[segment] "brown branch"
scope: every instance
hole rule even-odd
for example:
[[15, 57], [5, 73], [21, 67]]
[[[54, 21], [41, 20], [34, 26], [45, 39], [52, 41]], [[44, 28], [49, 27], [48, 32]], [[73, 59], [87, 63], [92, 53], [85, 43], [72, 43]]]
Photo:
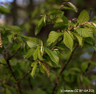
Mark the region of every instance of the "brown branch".
[[71, 53], [70, 57], [69, 58], [66, 62], [64, 66], [60, 72], [59, 76], [60, 75], [62, 75], [63, 71], [66, 71], [64, 70], [68, 67], [67, 66], [70, 62], [75, 51], [78, 46], [77, 44], [76, 46]]
[[[21, 87], [20, 88], [20, 83], [18, 83], [17, 79], [11, 65], [10, 64], [9, 60], [12, 58], [14, 57], [12, 56], [15, 56], [17, 52], [17, 50], [14, 55], [11, 56], [11, 58], [5, 57], [8, 55], [5, 55], [5, 53], [3, 55], [7, 65], [10, 72], [16, 83], [16, 88], [19, 94], [22, 94]], [[4, 52], [6, 52], [6, 54], [9, 54], [6, 48], [4, 47], [3, 46]]]
[[6, 60], [8, 68], [9, 68], [10, 72], [12, 75], [12, 76], [14, 79], [16, 83], [16, 87], [18, 91], [19, 94], [22, 94], [21, 87], [20, 88], [20, 83], [18, 83], [17, 79], [11, 66], [9, 60]]
[[[60, 72], [58, 77], [57, 78], [59, 78], [61, 75], [62, 77], [62, 74], [65, 70], [69, 64], [75, 51], [78, 46], [77, 44], [71, 53], [70, 57], [69, 58], [66, 62], [64, 66]], [[57, 79], [56, 79], [53, 90], [52, 89], [52, 94], [55, 94], [56, 89], [58, 85], [57, 80]]]

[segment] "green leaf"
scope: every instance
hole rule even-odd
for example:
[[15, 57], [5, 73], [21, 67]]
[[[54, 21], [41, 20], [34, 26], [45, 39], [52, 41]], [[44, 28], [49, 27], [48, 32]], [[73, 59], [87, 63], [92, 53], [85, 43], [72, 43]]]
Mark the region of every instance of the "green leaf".
[[58, 39], [62, 34], [63, 33], [54, 32], [56, 31], [51, 31], [48, 38], [47, 43], [50, 45]]
[[0, 13], [6, 14], [10, 13], [10, 12], [9, 8], [6, 8], [2, 6], [0, 6]]
[[22, 32], [22, 30], [19, 26], [15, 26], [7, 25], [7, 29], [12, 30], [12, 32], [15, 31], [15, 33], [20, 32]]
[[89, 62], [88, 64], [88, 62], [84, 62], [81, 64], [81, 68], [84, 73], [88, 67]]
[[34, 60], [38, 60], [37, 59], [43, 60], [42, 56], [39, 45], [34, 52], [33, 55]]
[[6, 62], [6, 60], [2, 57], [0, 60], [1, 63], [5, 64]]
[[11, 44], [13, 41], [13, 39], [14, 35], [12, 34], [10, 35], [8, 35], [8, 39]]
[[66, 2], [63, 7], [60, 8], [63, 9], [72, 10], [76, 12], [78, 11], [75, 5], [70, 2]]
[[35, 30], [35, 35], [37, 35], [40, 31], [43, 26], [45, 26], [46, 22], [45, 16], [43, 16], [38, 23]]
[[32, 63], [31, 67], [33, 67], [31, 74], [31, 75], [33, 78], [36, 72], [37, 66], [37, 62], [33, 62], [35, 63]]
[[34, 50], [34, 48], [30, 48], [32, 49], [29, 49], [27, 53], [24, 57], [24, 58], [28, 58], [32, 56], [33, 56]]
[[76, 37], [78, 41], [80, 46], [83, 46], [83, 38], [77, 34], [75, 32], [74, 34]]
[[68, 2], [68, 4], [72, 9], [73, 10], [76, 12], [78, 11], [75, 5], [70, 2]]
[[26, 42], [27, 42], [27, 45], [31, 48], [39, 46], [43, 43], [42, 42], [40, 39], [34, 38], [28, 38]]
[[10, 90], [6, 88], [6, 94], [12, 94]]
[[80, 14], [77, 20], [78, 20], [78, 23], [81, 24], [87, 22], [88, 22], [89, 19], [89, 15], [87, 11], [85, 10], [83, 10]]
[[65, 30], [64, 34], [64, 38], [63, 41], [67, 48], [68, 47], [72, 52], [73, 46], [73, 40], [69, 33], [68, 34]]
[[61, 29], [68, 28], [68, 19], [64, 16], [62, 17], [58, 17], [56, 20], [55, 25], [54, 23], [54, 28], [60, 28]]
[[89, 28], [77, 28], [76, 30], [78, 34], [82, 37], [86, 37], [84, 38], [89, 37], [93, 37], [93, 33], [91, 29]]
[[33, 56], [34, 60], [37, 60], [38, 56], [38, 48], [39, 50], [38, 46], [37, 48], [34, 52]]
[[83, 82], [86, 86], [90, 86], [90, 81], [87, 77], [83, 76]]
[[70, 67], [70, 71], [72, 71], [75, 72], [73, 71], [77, 72], [81, 72], [81, 70], [80, 69], [76, 67], [72, 67], [71, 69]]
[[53, 62], [58, 65], [59, 61], [59, 57], [58, 57], [57, 53], [54, 53], [56, 52], [49, 50], [51, 49], [45, 48], [45, 51]]

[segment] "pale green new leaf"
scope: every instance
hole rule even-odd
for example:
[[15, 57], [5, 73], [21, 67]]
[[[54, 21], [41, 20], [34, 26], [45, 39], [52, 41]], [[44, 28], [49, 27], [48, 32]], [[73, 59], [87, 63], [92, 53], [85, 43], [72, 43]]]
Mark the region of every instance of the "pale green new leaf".
[[33, 68], [31, 74], [31, 75], [33, 78], [36, 72], [37, 66], [37, 62], [35, 62], [31, 65]]
[[40, 39], [34, 38], [28, 38], [26, 42], [27, 44], [30, 48], [37, 47], [37, 46], [42, 44], [42, 41]]
[[29, 57], [33, 56], [34, 50], [36, 49], [32, 48], [30, 49], [29, 49], [27, 53], [24, 57], [25, 58], [29, 58]]
[[37, 48], [34, 52], [33, 57], [35, 61], [38, 57], [38, 53], [39, 47], [37, 47]]
[[93, 37], [93, 33], [91, 29], [89, 28], [77, 28], [76, 30], [78, 34], [82, 37], [86, 37], [84, 38], [89, 37]]
[[59, 61], [59, 57], [58, 56], [55, 52], [50, 50], [51, 49], [45, 48], [45, 51], [53, 62], [58, 65]]
[[76, 37], [78, 41], [80, 46], [83, 46], [83, 38], [77, 34], [75, 32], [74, 34]]
[[79, 24], [81, 24], [87, 22], [88, 22], [89, 18], [89, 15], [87, 11], [85, 10], [83, 10], [80, 14], [77, 20]]
[[68, 47], [72, 52], [73, 46], [73, 40], [69, 33], [65, 32], [64, 33], [64, 37], [63, 41], [67, 48]]
[[40, 60], [44, 59], [42, 57], [41, 51], [39, 45], [34, 52], [33, 55], [34, 60], [40, 59]]
[[63, 9], [72, 10], [76, 12], [78, 11], [75, 5], [70, 2], [69, 2], [65, 3], [66, 4], [62, 7], [60, 8]]
[[63, 33], [54, 32], [56, 31], [51, 31], [48, 38], [47, 43], [50, 45], [58, 39], [62, 34]]
[[75, 5], [70, 2], [68, 2], [68, 4], [72, 9], [73, 10], [76, 12], [78, 11]]

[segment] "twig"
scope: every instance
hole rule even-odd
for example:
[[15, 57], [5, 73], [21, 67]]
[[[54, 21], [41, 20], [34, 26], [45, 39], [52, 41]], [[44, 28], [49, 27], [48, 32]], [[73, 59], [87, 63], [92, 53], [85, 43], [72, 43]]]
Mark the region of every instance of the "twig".
[[[17, 79], [11, 65], [10, 64], [9, 60], [12, 58], [14, 57], [12, 56], [15, 56], [17, 52], [17, 50], [14, 55], [11, 56], [11, 58], [5, 57], [8, 56], [3, 54], [4, 57], [6, 61], [6, 63], [10, 72], [16, 83], [16, 88], [19, 94], [22, 94], [21, 87], [20, 88], [20, 83], [18, 83]], [[9, 54], [5, 47], [3, 47], [3, 48], [7, 55], [8, 54]]]
[[64, 66], [60, 72], [61, 73], [58, 75], [62, 75], [63, 71], [66, 71], [64, 70], [68, 67], [67, 66], [70, 62], [75, 51], [78, 46], [77, 44], [76, 46], [73, 50], [69, 58], [66, 62]]
[[16, 55], [20, 49], [20, 46], [13, 55], [8, 58], [8, 60], [9, 60], [16, 56]]
[[9, 60], [6, 60], [7, 64], [11, 74], [12, 74], [12, 76], [14, 79], [16, 83], [16, 87], [19, 93], [20, 94], [22, 94], [21, 87], [20, 88], [20, 83], [18, 83], [17, 79], [11, 66]]
[[23, 75], [23, 77], [18, 80], [18, 83], [22, 81], [23, 79], [27, 77], [28, 74], [29, 76], [29, 72], [30, 74], [32, 70], [32, 66], [31, 68], [27, 73]]
[[[94, 61], [95, 56], [96, 52], [94, 51], [91, 58], [91, 61]], [[86, 68], [85, 73], [87, 73], [91, 65], [91, 63], [89, 63], [87, 69]]]
[[[57, 77], [58, 79], [61, 75], [62, 77], [62, 74], [65, 70], [69, 64], [75, 51], [78, 46], [79, 45], [76, 45], [71, 54], [69, 58], [66, 62], [64, 66], [60, 72], [58, 77]], [[54, 86], [53, 91], [52, 89], [52, 94], [55, 94], [56, 89], [58, 85], [57, 81], [56, 79]]]

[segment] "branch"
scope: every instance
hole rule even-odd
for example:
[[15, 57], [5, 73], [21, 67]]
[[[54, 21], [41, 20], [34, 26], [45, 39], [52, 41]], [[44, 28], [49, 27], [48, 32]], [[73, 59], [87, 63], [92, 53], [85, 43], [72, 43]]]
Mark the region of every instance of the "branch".
[[64, 66], [60, 72], [59, 76], [60, 75], [62, 75], [63, 71], [66, 71], [64, 70], [68, 67], [67, 66], [70, 62], [75, 51], [78, 46], [79, 45], [76, 45], [71, 54], [69, 58], [66, 62]]
[[22, 81], [23, 79], [27, 77], [28, 74], [29, 76], [29, 72], [30, 74], [32, 70], [32, 66], [31, 68], [28, 72], [23, 75], [23, 77], [18, 80], [18, 83]]
[[[60, 72], [58, 77], [57, 77], [58, 79], [61, 75], [62, 77], [62, 74], [65, 70], [69, 64], [75, 51], [78, 46], [79, 45], [76, 45], [71, 54], [69, 58], [66, 62], [64, 66]], [[56, 89], [58, 85], [57, 79], [56, 79], [54, 87], [52, 91], [52, 94], [55, 94]]]
[[[94, 61], [94, 58], [96, 58], [95, 56], [96, 52], [94, 51], [91, 58], [91, 61]], [[91, 65], [91, 63], [89, 63], [87, 69], [86, 68], [85, 73], [87, 73], [89, 69], [89, 68]]]
[[12, 76], [14, 79], [16, 83], [16, 87], [19, 93], [19, 94], [23, 94], [22, 93], [20, 86], [20, 83], [17, 82], [17, 79], [11, 66], [9, 60], [6, 60], [7, 64], [11, 74], [12, 74]]
[[[8, 56], [3, 54], [4, 58], [6, 61], [6, 63], [10, 72], [16, 83], [16, 87], [19, 94], [23, 94], [22, 93], [20, 86], [20, 83], [17, 82], [17, 79], [11, 65], [10, 64], [9, 60], [15, 55], [15, 54], [10, 58], [5, 57]], [[7, 53], [5, 54], [10, 54], [8, 52], [4, 46], [3, 48], [5, 52], [6, 50]], [[17, 54], [17, 51], [16, 52]]]

